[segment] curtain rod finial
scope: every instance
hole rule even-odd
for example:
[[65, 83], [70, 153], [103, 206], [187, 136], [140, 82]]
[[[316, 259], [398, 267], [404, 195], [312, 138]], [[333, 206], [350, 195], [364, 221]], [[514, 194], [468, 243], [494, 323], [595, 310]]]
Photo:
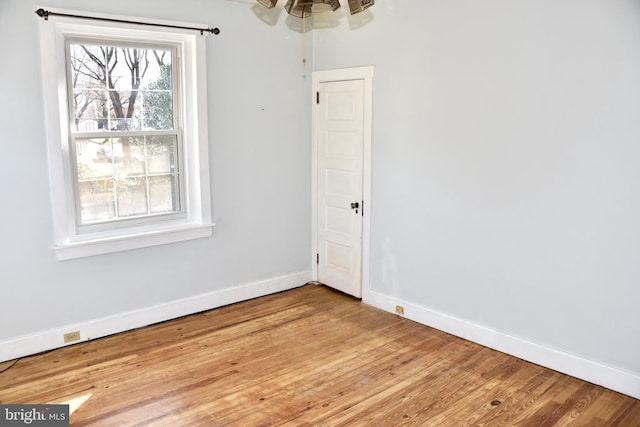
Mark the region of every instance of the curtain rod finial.
[[45, 20], [48, 20], [49, 12], [50, 11], [45, 10], [41, 8], [37, 10], [36, 11], [35, 13], [40, 17], [44, 17]]

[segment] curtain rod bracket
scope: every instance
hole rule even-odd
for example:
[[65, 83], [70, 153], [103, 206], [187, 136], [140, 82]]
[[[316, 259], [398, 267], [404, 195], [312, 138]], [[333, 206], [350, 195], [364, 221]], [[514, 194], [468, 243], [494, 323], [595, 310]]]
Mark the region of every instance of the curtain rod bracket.
[[76, 18], [87, 19], [110, 22], [141, 25], [171, 28], [199, 31], [201, 35], [204, 35], [204, 31], [217, 35], [221, 32], [219, 28], [202, 28], [181, 26], [173, 25], [144, 22], [123, 20], [106, 18], [59, 13], [49, 11], [42, 8], [40, 8], [34, 12], [40, 17], [44, 18], [44, 20], [48, 20], [50, 16], [58, 16]]

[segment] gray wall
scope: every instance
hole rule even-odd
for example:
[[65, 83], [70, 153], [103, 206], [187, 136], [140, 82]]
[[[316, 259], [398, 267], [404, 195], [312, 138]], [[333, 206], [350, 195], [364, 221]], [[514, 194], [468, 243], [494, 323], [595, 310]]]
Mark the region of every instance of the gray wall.
[[636, 0], [461, 0], [435, 1], [379, 0], [369, 11], [351, 18], [344, 12], [315, 18], [314, 70], [375, 64], [373, 138], [371, 287], [375, 291], [497, 331], [640, 375], [640, 69], [640, 3]]
[[[185, 0], [178, 2], [149, 0], [96, 2], [83, 0], [46, 0], [36, 3], [20, 0], [0, 0], [0, 45], [2, 50], [0, 121], [3, 160], [0, 169], [1, 210], [0, 283], [0, 341], [148, 307], [175, 300], [310, 269], [310, 104], [307, 99], [311, 75], [305, 76], [300, 61], [302, 37], [281, 20], [274, 26], [265, 25], [251, 10], [251, 5], [223, 0]], [[221, 27], [221, 35], [208, 38], [208, 96], [213, 218], [216, 223], [214, 237], [125, 252], [60, 262], [55, 260], [43, 119], [36, 6], [201, 23]]]

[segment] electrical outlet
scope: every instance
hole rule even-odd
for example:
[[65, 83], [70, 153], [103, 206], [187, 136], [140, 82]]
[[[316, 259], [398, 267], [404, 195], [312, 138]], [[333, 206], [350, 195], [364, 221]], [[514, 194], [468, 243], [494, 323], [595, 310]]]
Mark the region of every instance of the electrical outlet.
[[74, 342], [75, 341], [79, 341], [80, 339], [80, 331], [75, 331], [73, 332], [72, 332], [64, 334], [64, 343]]
[[395, 310], [396, 314], [400, 315], [404, 315], [404, 307], [399, 305], [396, 305]]

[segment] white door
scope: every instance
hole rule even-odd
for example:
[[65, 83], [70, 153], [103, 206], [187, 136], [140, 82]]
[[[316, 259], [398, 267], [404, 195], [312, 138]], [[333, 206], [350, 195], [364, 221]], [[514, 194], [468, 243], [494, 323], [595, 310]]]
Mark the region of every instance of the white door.
[[316, 108], [317, 168], [317, 217], [318, 281], [353, 296], [362, 297], [362, 248], [363, 212], [363, 169], [364, 105], [364, 80], [340, 81], [322, 82], [318, 85], [318, 95]]

